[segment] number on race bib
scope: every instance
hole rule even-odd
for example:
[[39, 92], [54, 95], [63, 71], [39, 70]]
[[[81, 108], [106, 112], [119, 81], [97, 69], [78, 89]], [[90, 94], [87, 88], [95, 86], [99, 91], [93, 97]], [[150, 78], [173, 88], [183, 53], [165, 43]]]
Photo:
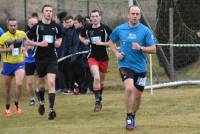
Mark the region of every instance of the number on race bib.
[[20, 52], [19, 53], [19, 48], [14, 48], [12, 51], [12, 56], [19, 56]]
[[138, 77], [137, 81], [137, 85], [141, 86], [145, 86], [147, 77], [141, 78], [143, 77]]
[[96, 41], [102, 41], [100, 36], [96, 36], [91, 38], [92, 44], [96, 44]]
[[52, 35], [43, 35], [43, 41], [45, 41], [49, 43], [53, 43], [54, 39], [53, 37], [55, 36]]

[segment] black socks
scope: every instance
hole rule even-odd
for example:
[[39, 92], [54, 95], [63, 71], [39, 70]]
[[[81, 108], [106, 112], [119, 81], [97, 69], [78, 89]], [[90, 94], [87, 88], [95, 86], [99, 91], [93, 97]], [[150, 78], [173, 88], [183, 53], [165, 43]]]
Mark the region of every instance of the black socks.
[[100, 102], [102, 99], [101, 91], [99, 90], [94, 90], [94, 93], [96, 102]]
[[52, 109], [54, 108], [55, 97], [55, 93], [50, 93], [48, 94], [49, 96], [49, 108]]

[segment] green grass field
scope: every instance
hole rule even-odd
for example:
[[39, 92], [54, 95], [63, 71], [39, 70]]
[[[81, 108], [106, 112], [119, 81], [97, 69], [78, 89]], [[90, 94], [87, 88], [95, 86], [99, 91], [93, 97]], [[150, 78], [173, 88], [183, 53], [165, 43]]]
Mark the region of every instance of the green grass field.
[[[20, 105], [22, 109], [22, 114], [18, 115], [13, 111], [13, 115], [10, 117], [5, 117], [4, 112], [5, 106], [3, 86], [0, 87], [0, 134], [72, 134], [128, 134], [132, 133], [137, 134], [200, 134], [200, 128], [200, 91], [198, 86], [184, 86], [176, 88], [155, 90], [153, 95], [151, 95], [149, 90], [144, 91], [142, 104], [136, 116], [136, 129], [130, 132], [125, 130], [125, 116], [126, 114], [123, 99], [124, 93], [121, 81], [118, 72], [117, 72], [115, 60], [111, 60], [113, 61], [110, 66], [105, 85], [105, 91], [103, 97], [103, 108], [101, 112], [97, 113], [93, 113], [94, 101], [94, 95], [76, 95], [78, 96], [57, 94], [56, 98], [55, 107], [57, 114], [56, 120], [50, 121], [48, 119], [48, 106], [47, 93], [46, 96], [46, 112], [44, 116], [40, 116], [37, 112], [37, 105], [33, 107], [28, 106], [28, 100], [29, 100], [26, 89], [24, 87]], [[0, 83], [2, 86], [2, 77]]]
[[[13, 113], [13, 116], [9, 117], [4, 117], [2, 109], [0, 115], [0, 134], [16, 134], [14, 133], [23, 134], [121, 134], [132, 133], [132, 132], [127, 132], [124, 127], [124, 122], [125, 114], [123, 102], [123, 91], [121, 87], [115, 87], [104, 92], [104, 97], [103, 108], [102, 112], [96, 113], [93, 112], [94, 98], [92, 95], [80, 95], [76, 96], [59, 94], [57, 95], [56, 102], [57, 118], [51, 122], [47, 118], [48, 116], [47, 111], [44, 116], [40, 116], [37, 112], [37, 106], [33, 107], [28, 106], [28, 97], [23, 97], [21, 101], [21, 105], [23, 113], [19, 115]], [[133, 132], [133, 133], [138, 134], [200, 134], [200, 113], [199, 100], [200, 89], [193, 87], [184, 87], [176, 89], [154, 90], [154, 95], [150, 95], [150, 91], [145, 91], [143, 95], [143, 101], [140, 109], [137, 114], [136, 121], [137, 128]], [[4, 108], [4, 106], [1, 102], [1, 108]], [[46, 102], [46, 109], [48, 105]]]

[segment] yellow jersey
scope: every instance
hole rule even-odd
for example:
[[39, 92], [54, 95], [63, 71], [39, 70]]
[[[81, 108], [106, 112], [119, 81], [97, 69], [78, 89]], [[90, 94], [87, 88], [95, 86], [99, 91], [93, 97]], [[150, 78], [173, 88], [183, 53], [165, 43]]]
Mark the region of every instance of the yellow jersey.
[[12, 51], [8, 52], [3, 52], [2, 55], [2, 61], [5, 62], [13, 64], [18, 63], [24, 61], [23, 49], [24, 45], [23, 45], [25, 40], [27, 40], [27, 37], [25, 32], [24, 31], [16, 30], [15, 34], [13, 34], [8, 31], [1, 36], [0, 39], [0, 48], [7, 48], [11, 45], [13, 44], [14, 45], [14, 49], [13, 47]]

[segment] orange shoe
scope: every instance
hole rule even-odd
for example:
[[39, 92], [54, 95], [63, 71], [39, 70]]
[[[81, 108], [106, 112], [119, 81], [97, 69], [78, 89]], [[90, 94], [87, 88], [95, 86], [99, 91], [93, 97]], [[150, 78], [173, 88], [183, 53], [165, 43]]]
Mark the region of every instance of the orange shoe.
[[6, 109], [5, 112], [5, 116], [8, 117], [12, 115], [11, 110], [10, 109]]
[[15, 106], [15, 112], [19, 114], [22, 112], [20, 108]]

